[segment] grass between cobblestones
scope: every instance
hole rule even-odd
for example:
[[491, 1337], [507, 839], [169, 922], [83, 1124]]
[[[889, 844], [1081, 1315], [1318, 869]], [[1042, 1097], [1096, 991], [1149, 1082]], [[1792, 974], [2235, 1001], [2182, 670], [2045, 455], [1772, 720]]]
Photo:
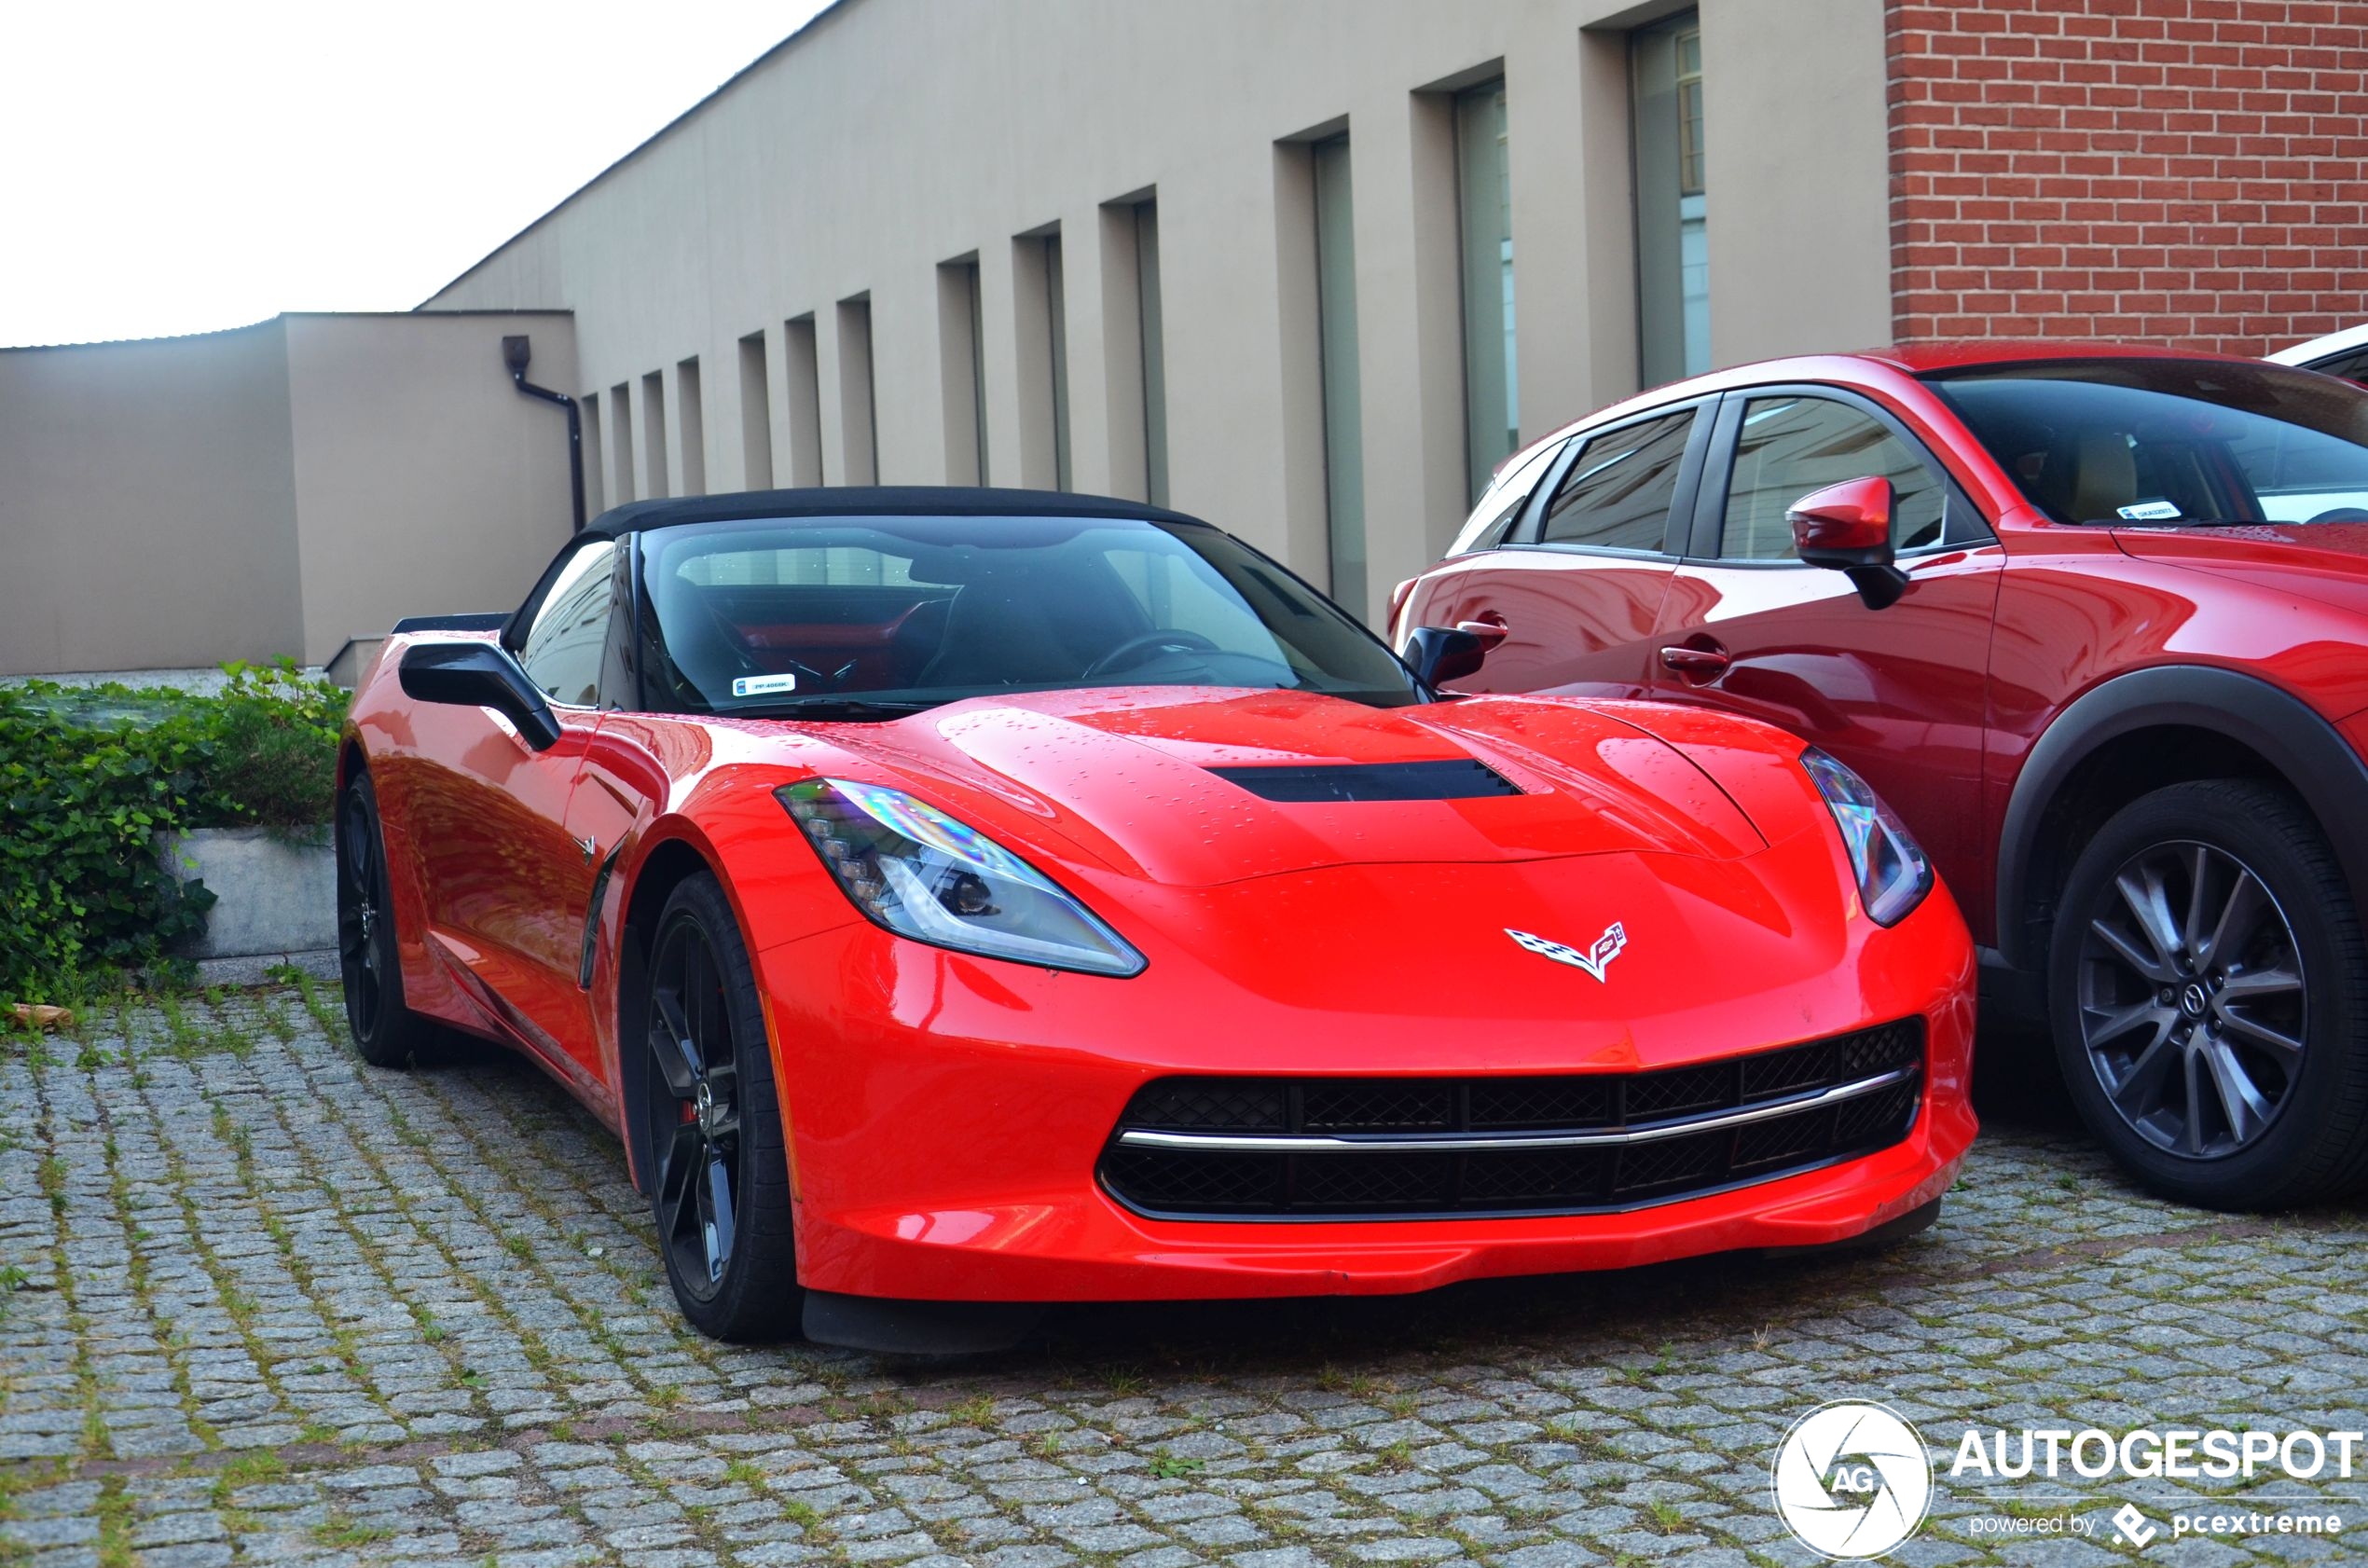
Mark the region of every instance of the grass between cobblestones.
[[[681, 1325], [615, 1142], [530, 1067], [489, 1048], [398, 1074], [365, 1068], [344, 1046], [335, 994], [309, 984], [84, 1009], [72, 1035], [0, 1039], [0, 1563], [11, 1568], [211, 1568], [236, 1563], [926, 1565], [1306, 1568], [1342, 1563], [1806, 1563], [1768, 1506], [1767, 1464], [1785, 1425], [1825, 1398], [1880, 1397], [1949, 1448], [1965, 1424], [2368, 1426], [2368, 1236], [2358, 1207], [2273, 1218], [2202, 1216], [2142, 1199], [2062, 1129], [2012, 1124], [1985, 1135], [1939, 1227], [1888, 1255], [1810, 1259], [1723, 1259], [1625, 1273], [1481, 1285], [1415, 1299], [1068, 1312], [1018, 1353], [937, 1365], [806, 1346], [723, 1347]], [[1942, 1479], [1929, 1526], [1900, 1556], [1920, 1563], [2103, 1561], [2106, 1543], [1976, 1538], [1974, 1517], [2061, 1512], [2055, 1496], [1959, 1492]], [[2297, 1555], [2295, 1537], [2182, 1544], [2197, 1561]], [[2368, 1531], [2368, 1487], [2315, 1492]], [[2155, 1492], [2081, 1492], [2095, 1511], [2168, 1500]]]

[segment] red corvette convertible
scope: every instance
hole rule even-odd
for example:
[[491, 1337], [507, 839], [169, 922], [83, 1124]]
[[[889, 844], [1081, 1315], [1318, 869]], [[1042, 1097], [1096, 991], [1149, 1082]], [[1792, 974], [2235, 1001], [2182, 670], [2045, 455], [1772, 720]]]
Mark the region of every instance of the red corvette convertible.
[[396, 1065], [444, 1025], [520, 1048], [622, 1134], [683, 1313], [707, 1333], [943, 1351], [1010, 1341], [1048, 1302], [1419, 1290], [1470, 1277], [1620, 1266], [1733, 1248], [1806, 1246], [1904, 1233], [1930, 1221], [1976, 1129], [1966, 1099], [1975, 957], [1962, 918], [1908, 833], [1847, 767], [1755, 722], [1630, 704], [1443, 695], [1437, 683], [1478, 663], [1476, 634], [1425, 627], [1405, 661], [1273, 562], [1195, 519], [1114, 501], [1008, 491], [841, 489], [648, 502], [612, 512], [570, 542], [516, 614], [404, 622], [353, 702], [340, 772], [340, 912], [350, 1025], [369, 1061]]

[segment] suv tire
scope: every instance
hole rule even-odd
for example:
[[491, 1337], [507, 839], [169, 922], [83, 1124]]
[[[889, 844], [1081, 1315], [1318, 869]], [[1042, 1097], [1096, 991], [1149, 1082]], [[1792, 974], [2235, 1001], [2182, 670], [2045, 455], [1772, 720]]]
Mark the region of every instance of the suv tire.
[[2265, 781], [2224, 779], [2180, 783], [2142, 796], [2106, 820], [2075, 860], [2058, 906], [2049, 954], [2049, 1008], [2058, 1053], [2073, 1101], [2091, 1131], [2139, 1181], [2167, 1197], [2215, 1209], [2279, 1209], [2354, 1190], [2368, 1174], [2368, 955], [2350, 890], [2323, 832], [2291, 791]]

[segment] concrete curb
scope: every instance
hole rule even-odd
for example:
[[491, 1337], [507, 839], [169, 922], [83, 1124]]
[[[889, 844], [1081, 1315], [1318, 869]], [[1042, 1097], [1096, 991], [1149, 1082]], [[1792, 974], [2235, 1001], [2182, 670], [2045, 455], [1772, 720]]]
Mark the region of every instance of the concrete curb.
[[305, 830], [246, 828], [200, 830], [161, 839], [158, 854], [167, 868], [183, 880], [199, 879], [217, 897], [201, 937], [179, 948], [179, 956], [200, 960], [259, 958], [268, 964], [287, 956], [335, 950], [337, 941], [335, 857], [328, 828]]
[[252, 987], [269, 983], [272, 970], [285, 965], [318, 980], [334, 982], [340, 979], [339, 958], [336, 948], [300, 952], [254, 955], [201, 959], [195, 962], [197, 983], [201, 986]]

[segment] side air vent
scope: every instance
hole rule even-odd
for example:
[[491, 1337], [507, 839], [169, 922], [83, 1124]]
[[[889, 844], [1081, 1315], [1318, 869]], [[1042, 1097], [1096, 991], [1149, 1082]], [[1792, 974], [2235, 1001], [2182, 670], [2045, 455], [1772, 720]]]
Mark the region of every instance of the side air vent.
[[1377, 764], [1249, 765], [1210, 768], [1210, 772], [1266, 800], [1282, 803], [1399, 802], [1456, 800], [1521, 794], [1519, 787], [1476, 759]]

